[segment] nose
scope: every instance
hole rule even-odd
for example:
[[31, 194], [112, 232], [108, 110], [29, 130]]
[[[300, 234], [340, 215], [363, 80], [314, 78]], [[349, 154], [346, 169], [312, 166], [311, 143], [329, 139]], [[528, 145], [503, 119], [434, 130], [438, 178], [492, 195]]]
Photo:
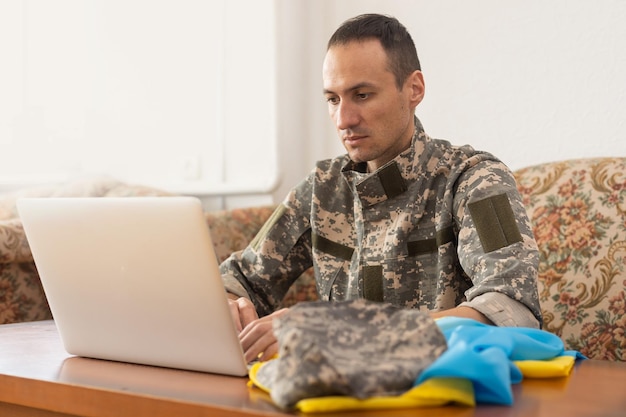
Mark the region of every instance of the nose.
[[334, 117], [336, 126], [338, 130], [344, 130], [349, 129], [355, 126], [359, 123], [359, 116], [358, 109], [353, 105], [347, 101], [342, 100], [335, 110]]

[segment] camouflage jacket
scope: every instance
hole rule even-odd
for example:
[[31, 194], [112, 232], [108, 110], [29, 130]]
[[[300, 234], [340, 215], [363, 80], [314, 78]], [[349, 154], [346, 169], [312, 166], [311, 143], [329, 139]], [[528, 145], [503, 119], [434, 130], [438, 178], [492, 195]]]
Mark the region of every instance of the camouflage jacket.
[[401, 395], [412, 388], [416, 380], [447, 348], [447, 340], [437, 323], [425, 312], [359, 299], [350, 301], [301, 303], [291, 308], [289, 312], [273, 321], [273, 328], [280, 348], [277, 359], [261, 363], [252, 379], [271, 391], [271, 396], [275, 403], [284, 409], [292, 409], [301, 399], [339, 395], [363, 399], [371, 397], [384, 397]]
[[497, 325], [538, 327], [541, 322], [537, 285], [538, 252], [529, 221], [510, 170], [491, 154], [474, 150], [471, 146], [452, 146], [449, 142], [430, 138], [415, 118], [416, 131], [411, 147], [373, 173], [367, 173], [365, 163], [356, 164], [346, 155], [318, 162], [312, 173], [291, 191], [247, 248], [234, 254], [220, 266], [227, 291], [251, 298], [260, 316], [276, 310], [290, 285], [310, 266], [314, 267], [318, 292], [321, 300], [346, 300], [359, 298], [390, 303], [397, 306], [435, 311], [445, 310], [463, 304], [482, 312]]

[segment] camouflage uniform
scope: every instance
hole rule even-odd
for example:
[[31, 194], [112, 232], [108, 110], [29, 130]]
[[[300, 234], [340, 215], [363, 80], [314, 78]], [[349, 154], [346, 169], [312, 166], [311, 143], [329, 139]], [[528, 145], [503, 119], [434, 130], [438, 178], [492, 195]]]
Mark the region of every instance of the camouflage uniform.
[[271, 397], [277, 405], [287, 409], [292, 408], [301, 399], [334, 395], [340, 395], [362, 398], [399, 395], [410, 389], [422, 372], [430, 366], [447, 348], [446, 337], [428, 313], [360, 299], [329, 304], [325, 302], [301, 303], [274, 321], [274, 329], [280, 348], [278, 359], [263, 363], [256, 375], [256, 380], [263, 386], [271, 390]]
[[360, 298], [387, 302], [397, 306], [437, 311], [465, 305], [480, 311], [497, 325], [538, 327], [541, 322], [536, 280], [538, 264], [538, 252], [529, 221], [510, 170], [491, 154], [477, 151], [469, 146], [452, 146], [449, 142], [430, 138], [415, 117], [416, 132], [410, 147], [373, 173], [367, 173], [366, 163], [353, 163], [347, 155], [319, 162], [310, 175], [292, 190], [247, 248], [234, 254], [220, 266], [228, 292], [250, 298], [261, 317], [276, 310], [290, 285], [310, 266], [314, 267], [318, 292], [321, 300], [347, 300]]

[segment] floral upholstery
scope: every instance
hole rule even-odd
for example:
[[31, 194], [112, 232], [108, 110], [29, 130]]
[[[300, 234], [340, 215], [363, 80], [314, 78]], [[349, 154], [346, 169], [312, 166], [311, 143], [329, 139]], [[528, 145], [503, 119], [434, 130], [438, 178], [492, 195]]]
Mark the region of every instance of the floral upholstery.
[[273, 212], [274, 206], [263, 206], [248, 208], [206, 212], [205, 215], [210, 231], [212, 240], [217, 258], [220, 263], [224, 261], [232, 253], [244, 249], [253, 238]]
[[540, 249], [539, 289], [545, 329], [560, 336], [568, 348], [577, 350], [591, 358], [626, 361], [626, 158], [593, 158], [549, 163], [518, 170], [515, 174]]

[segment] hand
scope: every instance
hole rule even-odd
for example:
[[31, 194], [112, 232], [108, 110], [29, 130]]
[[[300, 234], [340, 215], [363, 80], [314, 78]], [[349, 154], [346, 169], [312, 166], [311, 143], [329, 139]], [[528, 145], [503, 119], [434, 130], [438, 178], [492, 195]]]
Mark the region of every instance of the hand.
[[251, 301], [243, 297], [235, 298], [230, 295], [228, 301], [232, 318], [239, 333], [250, 323], [258, 319], [258, 316], [254, 306]]
[[250, 362], [256, 359], [263, 361], [269, 360], [278, 353], [278, 343], [273, 331], [273, 319], [281, 316], [289, 310], [285, 308], [251, 322], [243, 329], [239, 335], [246, 361]]
[[457, 317], [461, 317], [473, 319], [482, 323], [490, 325], [493, 325], [494, 323], [484, 315], [471, 307], [461, 306], [460, 306], [446, 310], [444, 310], [437, 312], [431, 312], [430, 314], [433, 319], [450, 316]]

